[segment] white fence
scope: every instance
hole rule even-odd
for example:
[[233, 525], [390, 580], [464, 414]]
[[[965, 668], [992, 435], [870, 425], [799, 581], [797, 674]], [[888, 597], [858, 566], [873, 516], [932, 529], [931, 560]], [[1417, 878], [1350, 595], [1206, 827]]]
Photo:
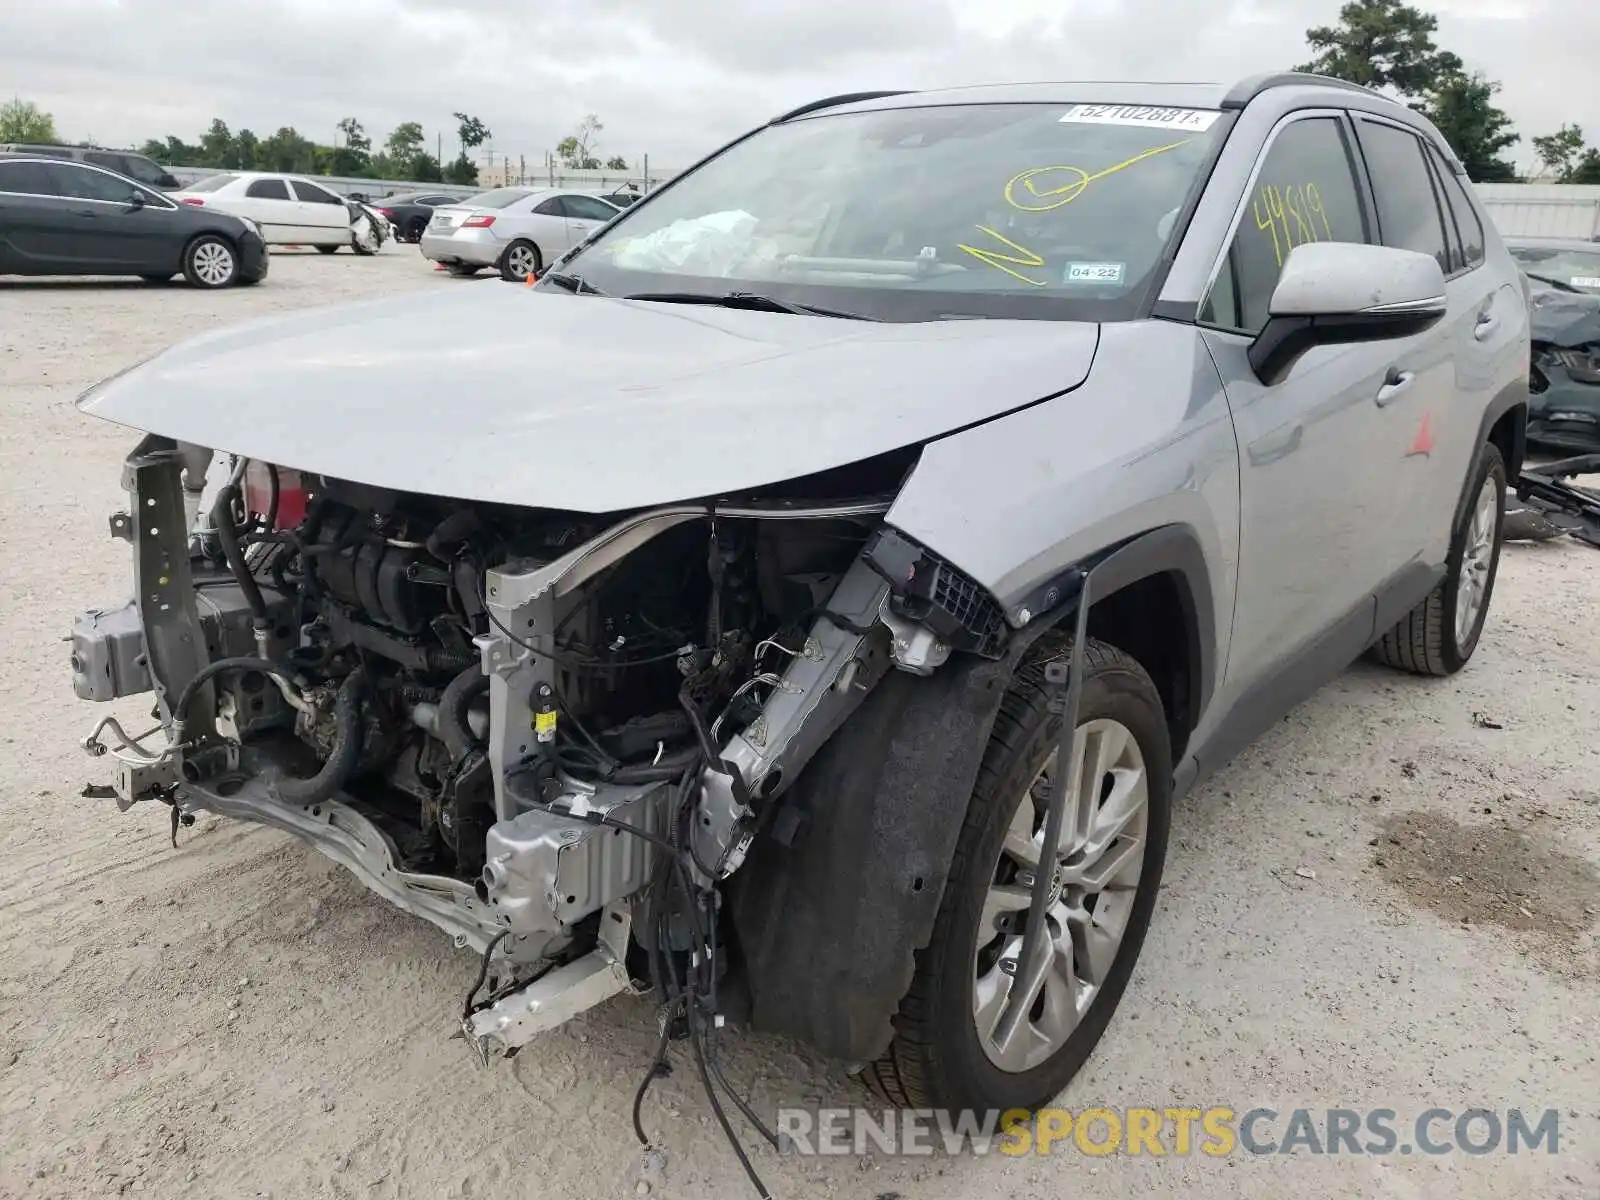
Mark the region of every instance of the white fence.
[[1504, 236], [1600, 239], [1600, 186], [1563, 184], [1476, 184], [1475, 188], [1497, 229]]

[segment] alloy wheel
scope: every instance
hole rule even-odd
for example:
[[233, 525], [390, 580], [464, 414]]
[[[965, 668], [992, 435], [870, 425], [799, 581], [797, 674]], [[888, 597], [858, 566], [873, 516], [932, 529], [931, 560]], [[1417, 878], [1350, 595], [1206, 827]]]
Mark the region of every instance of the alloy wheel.
[[[973, 1012], [980, 1043], [991, 1062], [1005, 1072], [1029, 1071], [1059, 1051], [1075, 1030], [1111, 972], [1126, 931], [1143, 869], [1149, 817], [1149, 779], [1142, 751], [1132, 731], [1116, 720], [1101, 718], [1080, 725], [1074, 736], [1059, 858], [1041, 865], [1044, 820], [1057, 764], [1053, 753], [1018, 801], [1003, 842], [983, 906], [974, 967]], [[1037, 871], [1050, 871], [1043, 945], [1030, 965], [1020, 961], [1024, 929]]]
[[507, 264], [511, 274], [519, 279], [524, 279], [534, 270], [535, 256], [533, 249], [527, 246], [519, 245], [511, 248], [507, 253]]
[[1481, 611], [1487, 592], [1490, 571], [1493, 564], [1496, 516], [1502, 490], [1492, 475], [1484, 481], [1474, 504], [1462, 553], [1456, 588], [1455, 621], [1456, 647], [1465, 649]]
[[234, 257], [230, 250], [220, 242], [206, 242], [195, 249], [193, 256], [193, 265], [195, 273], [206, 285], [215, 287], [225, 284], [231, 277], [234, 271]]

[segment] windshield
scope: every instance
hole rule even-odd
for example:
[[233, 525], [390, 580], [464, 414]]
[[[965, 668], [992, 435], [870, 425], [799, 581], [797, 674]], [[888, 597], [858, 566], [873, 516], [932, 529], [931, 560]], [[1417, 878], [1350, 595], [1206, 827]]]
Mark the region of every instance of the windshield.
[[1530, 275], [1558, 281], [1587, 292], [1600, 293], [1600, 245], [1593, 251], [1555, 247], [1541, 247], [1523, 245], [1508, 247], [1511, 253]]
[[526, 188], [499, 188], [480, 194], [459, 202], [462, 206], [499, 209], [505, 208], [530, 194]]
[[765, 128], [622, 215], [564, 270], [613, 295], [747, 291], [894, 320], [971, 316], [1119, 319], [1133, 315], [1172, 238], [1178, 218], [1221, 129], [1216, 111], [1073, 104], [1000, 104], [909, 108], [810, 117]]
[[184, 190], [194, 193], [201, 193], [217, 191], [235, 180], [237, 176], [230, 174], [218, 174], [187, 185]]

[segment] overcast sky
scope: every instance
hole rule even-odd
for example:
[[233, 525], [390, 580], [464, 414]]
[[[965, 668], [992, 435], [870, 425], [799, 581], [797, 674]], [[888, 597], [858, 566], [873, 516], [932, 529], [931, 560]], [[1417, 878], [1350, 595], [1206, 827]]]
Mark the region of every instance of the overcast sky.
[[[492, 128], [494, 151], [537, 161], [588, 111], [603, 119], [600, 153], [677, 167], [788, 106], [842, 91], [1010, 80], [1119, 79], [1229, 80], [1258, 71], [1286, 68], [1305, 58], [1304, 29], [1335, 21], [1341, 0], [752, 0], [252, 0], [0, 0], [0, 86], [51, 111], [63, 136], [126, 146], [171, 133], [195, 141], [214, 115], [264, 136], [285, 123], [328, 143], [341, 116], [356, 115], [378, 143], [397, 122], [417, 120], [453, 154], [453, 110], [477, 114]], [[1505, 84], [1500, 99], [1525, 139], [1514, 150], [1518, 163], [1532, 162], [1529, 137], [1578, 121], [1600, 142], [1600, 3], [1591, 0], [1415, 0], [1440, 16], [1439, 44]]]

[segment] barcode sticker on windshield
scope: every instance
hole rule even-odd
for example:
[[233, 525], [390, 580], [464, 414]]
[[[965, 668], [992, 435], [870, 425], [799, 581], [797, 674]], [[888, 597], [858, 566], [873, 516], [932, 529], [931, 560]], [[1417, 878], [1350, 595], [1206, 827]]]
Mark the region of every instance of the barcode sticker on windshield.
[[1071, 108], [1058, 120], [1062, 123], [1079, 123], [1157, 128], [1171, 128], [1201, 131], [1208, 130], [1221, 114], [1217, 111], [1136, 105], [1081, 104]]
[[1123, 263], [1075, 263], [1068, 263], [1063, 276], [1063, 282], [1069, 284], [1120, 284], [1123, 280], [1125, 268]]
[[1569, 281], [1571, 286], [1582, 288], [1600, 288], [1600, 277], [1576, 276]]

